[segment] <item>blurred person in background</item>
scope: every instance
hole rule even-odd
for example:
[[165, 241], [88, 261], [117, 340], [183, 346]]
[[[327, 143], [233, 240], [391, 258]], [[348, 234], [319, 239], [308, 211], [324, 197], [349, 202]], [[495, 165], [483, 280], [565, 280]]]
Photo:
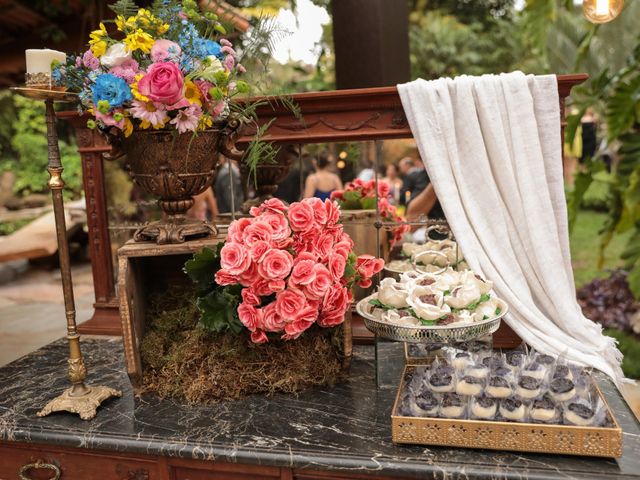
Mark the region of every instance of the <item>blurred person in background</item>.
[[217, 202], [211, 187], [209, 187], [202, 193], [194, 197], [194, 205], [188, 210], [187, 215], [193, 218], [204, 221], [209, 221], [219, 214]]
[[362, 159], [361, 164], [363, 168], [358, 175], [357, 178], [365, 182], [373, 180], [375, 177], [375, 172], [373, 168], [373, 165], [371, 161], [367, 159]]
[[415, 159], [411, 157], [405, 157], [400, 160], [400, 170], [403, 182], [400, 197], [400, 204], [407, 205], [419, 194], [426, 188], [429, 183], [429, 179], [421, 159]]
[[236, 161], [224, 159], [218, 171], [214, 186], [214, 191], [218, 209], [220, 214], [229, 213], [232, 211], [232, 197], [231, 188], [233, 188], [233, 205], [236, 212], [241, 210], [241, 207], [244, 201], [244, 193], [239, 168]]
[[390, 185], [390, 194], [392, 198], [392, 203], [395, 205], [399, 205], [400, 203], [401, 192], [403, 183], [399, 176], [398, 167], [395, 163], [390, 163], [392, 164], [387, 165], [384, 173], [385, 173], [383, 180]]
[[329, 199], [333, 191], [339, 189], [343, 188], [342, 182], [336, 174], [330, 171], [331, 159], [328, 153], [324, 152], [319, 154], [317, 159], [314, 160], [315, 172], [309, 175], [305, 182], [304, 198], [316, 197], [322, 200]]

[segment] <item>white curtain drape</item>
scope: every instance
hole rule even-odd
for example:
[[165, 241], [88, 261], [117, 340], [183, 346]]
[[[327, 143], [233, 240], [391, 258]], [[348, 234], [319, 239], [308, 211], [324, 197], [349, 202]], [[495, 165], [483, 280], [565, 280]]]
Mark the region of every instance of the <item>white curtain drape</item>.
[[434, 188], [457, 241], [470, 267], [493, 281], [496, 294], [509, 304], [510, 312], [505, 320], [525, 342], [543, 353], [566, 356], [567, 360], [594, 367], [606, 373], [618, 384], [622, 382], [621, 357], [614, 340], [603, 335], [601, 327], [585, 317], [577, 303], [570, 254], [562, 166], [562, 149], [557, 81], [555, 75], [533, 76], [515, 72], [508, 74], [447, 78], [430, 81], [418, 80], [397, 86], [405, 113]]

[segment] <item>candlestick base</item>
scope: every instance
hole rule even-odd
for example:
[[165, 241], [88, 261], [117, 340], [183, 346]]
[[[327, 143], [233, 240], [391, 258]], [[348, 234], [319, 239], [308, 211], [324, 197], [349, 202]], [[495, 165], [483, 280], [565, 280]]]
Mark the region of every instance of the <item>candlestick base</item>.
[[63, 411], [79, 414], [80, 418], [84, 420], [92, 420], [96, 415], [97, 409], [102, 402], [112, 397], [121, 397], [123, 392], [104, 386], [87, 386], [87, 392], [81, 395], [72, 395], [73, 387], [68, 388], [59, 396], [50, 401], [42, 410], [37, 413], [37, 416], [42, 417], [54, 412]]

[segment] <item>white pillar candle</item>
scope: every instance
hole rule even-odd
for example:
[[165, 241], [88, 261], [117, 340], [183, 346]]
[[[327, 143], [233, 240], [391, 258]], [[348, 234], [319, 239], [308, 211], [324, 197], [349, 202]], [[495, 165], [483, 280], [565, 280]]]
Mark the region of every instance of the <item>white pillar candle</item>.
[[28, 49], [25, 51], [26, 59], [26, 74], [43, 73], [51, 74], [51, 65], [52, 61], [57, 60], [63, 64], [66, 62], [66, 54], [63, 52], [47, 49]]

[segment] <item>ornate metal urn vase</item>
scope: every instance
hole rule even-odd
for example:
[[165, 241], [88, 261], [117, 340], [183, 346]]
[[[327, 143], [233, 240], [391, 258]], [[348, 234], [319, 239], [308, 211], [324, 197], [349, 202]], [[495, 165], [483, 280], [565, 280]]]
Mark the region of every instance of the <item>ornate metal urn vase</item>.
[[234, 148], [239, 122], [231, 122], [223, 127], [209, 129], [193, 134], [162, 130], [136, 130], [128, 138], [109, 136], [113, 149], [107, 158], [112, 159], [126, 156], [125, 165], [135, 184], [154, 197], [158, 198], [158, 203], [164, 214], [163, 220], [149, 223], [138, 229], [134, 235], [134, 241], [154, 241], [159, 244], [181, 243], [189, 239], [213, 235], [217, 233], [214, 225], [187, 216], [187, 212], [194, 204], [194, 196], [204, 192], [215, 180], [219, 154], [237, 158], [239, 153]]

